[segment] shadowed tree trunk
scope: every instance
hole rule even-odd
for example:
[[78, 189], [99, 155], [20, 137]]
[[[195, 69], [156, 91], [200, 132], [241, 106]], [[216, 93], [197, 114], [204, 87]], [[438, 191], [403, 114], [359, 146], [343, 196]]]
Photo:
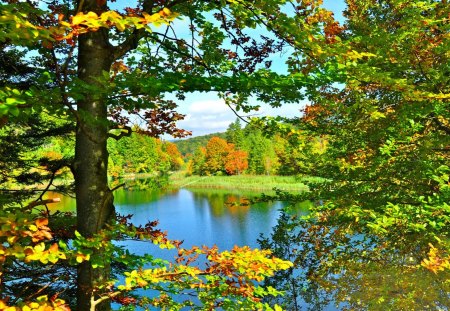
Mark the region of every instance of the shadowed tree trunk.
[[[108, 133], [107, 118], [107, 106], [101, 94], [86, 92], [85, 98], [77, 102], [78, 118], [76, 134], [75, 167], [75, 185], [77, 209], [77, 229], [83, 236], [88, 237], [100, 231], [110, 219], [114, 213], [113, 196], [108, 186], [107, 179], [107, 165], [108, 161], [107, 142]], [[97, 79], [103, 76], [103, 72], [109, 72], [113, 59], [113, 50], [108, 38], [108, 30], [103, 28], [98, 31], [85, 34], [79, 36], [78, 59], [78, 78], [89, 84], [98, 84]], [[108, 279], [110, 269], [108, 265], [103, 268], [93, 269], [90, 262], [86, 261], [79, 265], [77, 282], [78, 288], [77, 298], [78, 310], [82, 311], [91, 309], [91, 301], [97, 297], [99, 293], [94, 293], [94, 289], [97, 285]], [[80, 1], [79, 8], [84, 12], [92, 11], [100, 15], [107, 7], [97, 5], [99, 1], [93, 0]], [[97, 306], [96, 310], [109, 310], [111, 304], [107, 301]]]

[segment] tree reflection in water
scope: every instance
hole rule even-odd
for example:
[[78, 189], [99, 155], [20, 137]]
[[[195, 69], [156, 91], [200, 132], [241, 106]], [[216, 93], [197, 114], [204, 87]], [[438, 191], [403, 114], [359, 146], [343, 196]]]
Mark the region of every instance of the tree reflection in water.
[[270, 237], [261, 237], [258, 242], [262, 248], [271, 248], [277, 257], [292, 260], [295, 268], [278, 273], [264, 284], [286, 291], [285, 297], [272, 298], [272, 302], [276, 302], [288, 310], [304, 310], [304, 306], [308, 305], [308, 310], [328, 310], [335, 308], [342, 310], [447, 310], [450, 305], [450, 285], [448, 272], [433, 273], [421, 266], [421, 261], [426, 255], [428, 241], [417, 234], [381, 238], [367, 233], [363, 228], [349, 222], [330, 223], [325, 219], [313, 221], [307, 221], [284, 210]]

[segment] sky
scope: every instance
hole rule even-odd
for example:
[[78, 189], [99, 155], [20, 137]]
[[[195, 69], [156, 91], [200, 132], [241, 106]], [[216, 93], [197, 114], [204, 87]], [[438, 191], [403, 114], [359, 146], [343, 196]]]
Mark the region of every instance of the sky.
[[[192, 136], [198, 136], [218, 132], [224, 132], [231, 123], [236, 120], [236, 116], [231, 109], [224, 104], [223, 100], [219, 99], [216, 93], [195, 93], [193, 94], [188, 94], [184, 102], [180, 103], [180, 112], [186, 115], [185, 120], [177, 122], [177, 127], [187, 130], [192, 131]], [[273, 108], [262, 105], [260, 111], [252, 113], [251, 116], [278, 116], [293, 117], [302, 115], [300, 111], [307, 103], [306, 101], [301, 101], [297, 104], [286, 104], [279, 108]], [[343, 22], [342, 12], [345, 8], [344, 0], [324, 0], [324, 7], [334, 12], [335, 16], [339, 21]], [[280, 57], [279, 62], [284, 62]], [[163, 137], [166, 139], [172, 139], [169, 137]]]

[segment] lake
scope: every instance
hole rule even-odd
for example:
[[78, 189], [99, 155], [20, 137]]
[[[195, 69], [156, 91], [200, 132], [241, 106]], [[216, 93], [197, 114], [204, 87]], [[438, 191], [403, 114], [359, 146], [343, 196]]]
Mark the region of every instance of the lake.
[[[276, 224], [280, 209], [284, 204], [280, 202], [270, 203], [259, 203], [249, 206], [248, 199], [256, 197], [259, 193], [214, 189], [177, 189], [161, 191], [157, 190], [129, 190], [121, 189], [114, 192], [116, 211], [123, 215], [133, 214], [132, 221], [135, 225], [143, 225], [149, 221], [158, 220], [160, 229], [168, 232], [169, 239], [184, 240], [183, 247], [188, 248], [194, 245], [216, 245], [222, 250], [232, 249], [234, 245], [243, 246], [258, 247], [257, 240], [260, 234], [269, 235]], [[75, 200], [68, 197], [62, 197], [60, 203], [52, 205], [52, 208], [67, 211], [75, 211]], [[307, 212], [307, 204], [298, 207], [299, 212]]]
[[[242, 246], [247, 245], [253, 248], [260, 248], [257, 240], [261, 234], [269, 236], [277, 222], [280, 209], [287, 204], [280, 202], [269, 202], [248, 204], [248, 199], [257, 197], [260, 193], [248, 191], [212, 189], [174, 189], [161, 191], [155, 190], [134, 190], [120, 189], [114, 192], [116, 211], [120, 214], [125, 215], [132, 214], [132, 222], [136, 225], [144, 225], [149, 221], [158, 220], [160, 229], [167, 231], [169, 239], [184, 240], [182, 247], [189, 248], [195, 245], [199, 246], [204, 245], [210, 246], [217, 245], [220, 250], [231, 250], [235, 245]], [[135, 241], [123, 241], [117, 243], [126, 247], [130, 252], [141, 255], [151, 253], [157, 257], [168, 260], [173, 260], [175, 251], [160, 250], [147, 242]], [[51, 209], [65, 211], [75, 211], [75, 199], [50, 193], [49, 197], [61, 197], [61, 203], [51, 204]], [[308, 202], [295, 207], [293, 211], [303, 214], [308, 212]], [[149, 295], [144, 291], [137, 291], [143, 295]], [[324, 310], [337, 310], [329, 306]]]

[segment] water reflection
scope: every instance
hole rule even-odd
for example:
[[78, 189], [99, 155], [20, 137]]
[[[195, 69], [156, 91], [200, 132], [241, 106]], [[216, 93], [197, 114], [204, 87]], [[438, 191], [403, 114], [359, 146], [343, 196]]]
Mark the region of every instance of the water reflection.
[[285, 296], [271, 299], [273, 303], [278, 303], [288, 310], [443, 310], [449, 310], [450, 302], [450, 276], [447, 271], [436, 274], [422, 268], [420, 263], [425, 254], [420, 253], [423, 237], [416, 234], [394, 240], [376, 236], [353, 225], [351, 234], [345, 230], [349, 224], [343, 223], [331, 226], [329, 222], [308, 223], [290, 215], [282, 213], [271, 237], [261, 240], [262, 247], [274, 250], [277, 256], [294, 261], [294, 269], [279, 272], [274, 278], [267, 280], [266, 284], [286, 291]]
[[44, 199], [52, 199], [59, 198], [60, 201], [56, 203], [52, 203], [48, 205], [49, 210], [53, 212], [55, 211], [66, 212], [75, 212], [76, 208], [76, 203], [74, 198], [60, 193], [48, 191], [45, 196]]
[[164, 194], [159, 200], [141, 205], [121, 205], [118, 212], [134, 214], [134, 221], [138, 222], [144, 219], [158, 219], [162, 228], [168, 231], [170, 238], [185, 240], [185, 246], [189, 247], [193, 245], [217, 245], [222, 249], [230, 249], [235, 245], [244, 245], [257, 246], [256, 240], [261, 232], [268, 233], [276, 222], [278, 214], [277, 208], [281, 206], [279, 202], [266, 206], [231, 204], [233, 196], [239, 200], [246, 200], [248, 196], [230, 194], [211, 190], [197, 190], [193, 191], [182, 189], [181, 190]]
[[[117, 213], [126, 215], [133, 214], [132, 221], [137, 225], [145, 224], [148, 220], [158, 220], [160, 223], [159, 227], [168, 232], [169, 238], [183, 240], [185, 248], [195, 245], [218, 245], [220, 249], [231, 249], [234, 245], [258, 247], [257, 239], [261, 233], [268, 235], [276, 223], [279, 213], [279, 209], [284, 205], [280, 202], [249, 204], [249, 199], [253, 198], [260, 193], [221, 190], [213, 189], [197, 189], [193, 190], [181, 189], [174, 189], [162, 191], [154, 190], [131, 190], [129, 188], [116, 190], [114, 194]], [[49, 197], [61, 196], [61, 202], [50, 207], [54, 210], [69, 211], [75, 211], [75, 199], [49, 193]], [[305, 206], [299, 209], [304, 210]]]
[[[262, 246], [273, 248], [277, 256], [289, 259], [295, 263], [295, 269], [279, 272], [275, 278], [267, 281], [267, 285], [286, 290], [285, 296], [272, 299], [290, 310], [448, 310], [450, 305], [450, 279], [448, 271], [437, 275], [420, 268], [420, 260], [426, 255], [418, 253], [421, 236], [399, 237], [396, 241], [382, 240], [355, 229], [351, 235], [341, 227], [323, 223], [308, 224], [289, 213], [280, 215], [279, 209], [284, 206], [282, 202], [249, 204], [249, 200], [255, 197], [258, 193], [207, 189], [189, 190], [185, 189], [161, 191], [120, 189], [114, 193], [117, 211], [122, 214], [133, 214], [133, 222], [138, 225], [144, 224], [149, 220], [159, 220], [161, 229], [168, 231], [169, 238], [184, 240], [184, 246], [188, 248], [194, 245], [218, 245], [221, 250], [231, 249], [234, 245], [260, 247], [257, 240], [261, 232], [268, 238]], [[155, 249], [151, 244], [135, 241], [123, 241], [119, 243], [135, 254], [151, 253], [155, 256], [170, 260], [175, 253]], [[62, 201], [49, 207], [63, 211], [75, 211], [74, 199], [49, 192], [48, 198], [60, 197]], [[293, 209], [298, 214], [307, 213], [308, 202]]]

